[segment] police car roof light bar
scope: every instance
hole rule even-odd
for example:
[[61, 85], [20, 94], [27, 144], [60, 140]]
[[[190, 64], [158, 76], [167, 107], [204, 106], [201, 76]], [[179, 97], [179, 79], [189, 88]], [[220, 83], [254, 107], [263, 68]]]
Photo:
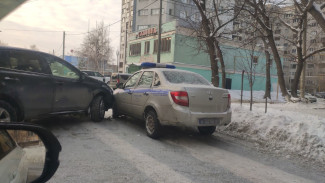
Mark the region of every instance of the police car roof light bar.
[[177, 68], [173, 65], [167, 64], [155, 63], [147, 62], [143, 62], [142, 64], [141, 62], [141, 67], [144, 68], [167, 68], [174, 69]]

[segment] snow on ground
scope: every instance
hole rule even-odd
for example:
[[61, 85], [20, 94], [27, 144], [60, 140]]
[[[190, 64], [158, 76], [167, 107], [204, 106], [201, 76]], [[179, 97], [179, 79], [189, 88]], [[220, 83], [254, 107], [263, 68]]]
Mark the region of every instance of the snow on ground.
[[[263, 97], [265, 93], [265, 91], [253, 91], [253, 101], [256, 102], [265, 102], [265, 98], [264, 100]], [[285, 102], [285, 100], [282, 96], [282, 94], [280, 91], [277, 95], [277, 92], [271, 92], [271, 102]], [[231, 95], [231, 97], [232, 101], [236, 101], [234, 102], [240, 101], [241, 93], [241, 91], [239, 90], [228, 90]], [[243, 100], [244, 102], [248, 102], [250, 99], [250, 91], [243, 91]], [[269, 98], [268, 101], [270, 101]]]
[[[238, 103], [232, 103], [233, 114], [232, 112], [232, 121], [228, 126], [219, 128], [217, 131], [241, 138], [259, 142], [262, 146], [271, 150], [276, 153], [283, 152], [287, 152], [300, 155], [307, 158], [313, 159], [322, 163], [325, 163], [325, 103], [324, 99], [320, 99], [315, 103], [284, 103], [268, 104], [268, 111], [265, 115], [264, 103], [253, 104], [253, 111], [249, 111], [249, 104], [245, 102], [242, 106]], [[236, 92], [229, 91], [232, 93], [232, 99], [236, 99]], [[263, 95], [260, 94], [256, 96], [257, 100], [261, 99]]]

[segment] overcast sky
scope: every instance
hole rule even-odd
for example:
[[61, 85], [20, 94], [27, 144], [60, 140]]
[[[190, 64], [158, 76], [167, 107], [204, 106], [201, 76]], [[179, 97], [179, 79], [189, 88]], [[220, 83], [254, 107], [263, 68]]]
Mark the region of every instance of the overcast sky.
[[[86, 34], [76, 35], [68, 35], [71, 34], [80, 34], [88, 31], [88, 24], [89, 26], [89, 30], [96, 28], [96, 22], [104, 21], [105, 25], [111, 24], [121, 19], [121, 0], [30, 0], [19, 7], [6, 17], [0, 21], [0, 41], [6, 43], [10, 46], [28, 48], [32, 45], [35, 44], [39, 50], [52, 53], [54, 49], [55, 55], [62, 56], [62, 49], [63, 31], [66, 31], [66, 44], [65, 55], [71, 55], [71, 50], [75, 50], [79, 48]], [[115, 50], [119, 49], [120, 27], [120, 21], [110, 27], [110, 39], [114, 50], [113, 55], [114, 61], [116, 58]]]

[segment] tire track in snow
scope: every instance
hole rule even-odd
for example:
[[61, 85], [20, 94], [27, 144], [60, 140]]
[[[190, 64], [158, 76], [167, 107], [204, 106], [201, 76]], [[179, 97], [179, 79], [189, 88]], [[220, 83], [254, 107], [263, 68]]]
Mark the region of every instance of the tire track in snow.
[[121, 155], [121, 157], [127, 160], [140, 171], [144, 173], [147, 177], [156, 182], [164, 182], [191, 183], [192, 181], [186, 177], [180, 174], [173, 170], [165, 164], [162, 163], [151, 157], [133, 146], [128, 142], [120, 138], [109, 130], [100, 128], [94, 128], [93, 126], [89, 126], [85, 124], [81, 125], [89, 130], [100, 140]]
[[240, 156], [236, 154], [229, 151], [224, 150], [209, 146], [198, 141], [194, 139], [190, 141], [183, 139], [178, 139], [177, 143], [171, 140], [167, 140], [166, 142], [175, 145], [180, 146], [188, 150], [189, 153], [194, 157], [202, 161], [217, 164], [228, 170], [234, 174], [247, 180], [252, 182], [259, 183], [270, 183], [268, 182], [285, 183], [289, 182], [296, 183], [309, 183], [313, 182], [313, 181], [288, 173], [274, 167], [265, 165], [248, 158]]

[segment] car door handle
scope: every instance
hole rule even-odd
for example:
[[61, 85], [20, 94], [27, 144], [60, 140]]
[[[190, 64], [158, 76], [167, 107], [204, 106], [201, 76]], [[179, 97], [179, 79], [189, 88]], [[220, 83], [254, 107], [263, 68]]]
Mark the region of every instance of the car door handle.
[[147, 92], [142, 93], [146, 96], [148, 96], [150, 94]]
[[14, 78], [6, 76], [5, 78], [4, 76], [4, 80], [11, 81], [21, 81], [17, 78]]

